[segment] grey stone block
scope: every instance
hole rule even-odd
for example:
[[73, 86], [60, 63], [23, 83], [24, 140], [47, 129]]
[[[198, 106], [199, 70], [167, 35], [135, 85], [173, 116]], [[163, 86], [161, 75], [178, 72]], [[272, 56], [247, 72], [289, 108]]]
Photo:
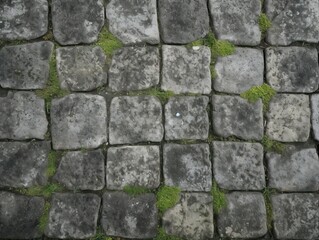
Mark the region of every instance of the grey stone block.
[[314, 94], [310, 96], [311, 104], [311, 115], [312, 113], [311, 120], [312, 126], [313, 136], [315, 140], [319, 140], [319, 94]]

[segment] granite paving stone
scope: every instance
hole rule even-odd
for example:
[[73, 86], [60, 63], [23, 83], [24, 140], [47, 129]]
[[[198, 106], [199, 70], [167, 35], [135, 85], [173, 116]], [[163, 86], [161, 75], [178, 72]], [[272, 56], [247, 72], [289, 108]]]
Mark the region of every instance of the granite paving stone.
[[318, 141], [319, 139], [319, 94], [314, 94], [310, 96], [311, 104], [311, 120], [312, 126], [313, 138]]

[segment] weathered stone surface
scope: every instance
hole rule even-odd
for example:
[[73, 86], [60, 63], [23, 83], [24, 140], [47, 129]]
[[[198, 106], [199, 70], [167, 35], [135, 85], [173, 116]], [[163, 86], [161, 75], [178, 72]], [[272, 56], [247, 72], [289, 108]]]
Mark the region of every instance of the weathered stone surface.
[[103, 196], [103, 205], [101, 221], [102, 227], [107, 235], [116, 236], [127, 238], [152, 238], [156, 236], [157, 226], [157, 217], [156, 198], [154, 194], [145, 194], [135, 197], [130, 196], [122, 192], [106, 192]]
[[51, 114], [51, 127], [53, 147], [55, 149], [68, 149], [91, 148], [96, 148], [98, 147], [107, 140], [107, 125], [106, 127], [107, 117], [106, 104], [105, 100], [102, 96], [80, 93], [82, 94], [72, 94], [60, 99], [55, 99], [52, 101]]
[[44, 208], [44, 199], [39, 197], [28, 197], [8, 192], [2, 191], [0, 193], [0, 239], [27, 239], [40, 238], [42, 234], [40, 232], [38, 228], [39, 220], [43, 212]]
[[152, 44], [158, 44], [160, 41], [157, 18], [157, 6], [156, 0], [111, 0], [106, 7], [106, 16], [108, 20], [109, 24], [109, 28], [111, 32], [125, 44], [133, 44], [142, 42], [146, 42]]
[[273, 88], [278, 92], [287, 92], [308, 93], [316, 91], [318, 89], [319, 79], [318, 54], [317, 50], [315, 48], [295, 47], [272, 47], [266, 49], [266, 62], [267, 70], [266, 75], [267, 81], [272, 88]]
[[9, 92], [7, 96], [0, 99], [0, 139], [6, 139], [23, 140], [35, 138], [38, 139], [43, 139], [47, 131], [48, 126], [48, 122], [46, 118], [45, 108], [45, 104], [44, 100], [38, 97], [32, 92]]
[[160, 153], [159, 146], [126, 146], [122, 147], [112, 147], [108, 149], [107, 159], [106, 176], [107, 188], [114, 190], [122, 190], [126, 186], [139, 186], [148, 188], [152, 189], [158, 187], [160, 183]]
[[273, 97], [270, 103], [269, 112], [267, 113], [268, 123], [267, 121], [266, 133], [271, 139], [284, 142], [304, 142], [308, 140], [310, 132], [310, 114], [309, 97], [306, 95], [282, 94], [278, 94]]
[[313, 136], [315, 140], [319, 140], [319, 94], [314, 94], [310, 96], [311, 102], [311, 111], [312, 117], [311, 122], [312, 124]]
[[0, 0], [0, 39], [9, 40], [17, 40], [24, 39], [28, 40], [37, 38], [43, 35], [47, 32], [48, 28], [48, 4], [47, 0], [34, 0], [30, 1], [20, 0]]
[[213, 209], [212, 198], [210, 194], [202, 193], [182, 193], [181, 195], [180, 202], [172, 208], [166, 211], [163, 216], [163, 228], [167, 234], [176, 236], [188, 239], [201, 240], [212, 239], [214, 234], [214, 224]]
[[227, 0], [209, 0], [209, 4], [211, 17], [213, 22], [213, 26], [218, 38], [218, 39], [227, 40], [237, 45], [249, 45], [254, 46], [259, 44], [261, 40], [261, 33], [259, 27], [259, 17], [261, 13], [261, 1], [243, 0], [239, 1]]
[[177, 94], [184, 93], [192, 93], [209, 94], [211, 91], [211, 78], [210, 69], [211, 53], [209, 48], [204, 46], [196, 47], [189, 49], [183, 46], [173, 46], [165, 45], [162, 47], [163, 51], [163, 60], [162, 79], [161, 88], [166, 91], [168, 90], [172, 91]]
[[193, 144], [189, 145], [169, 144], [165, 144], [163, 152], [163, 168], [165, 185], [179, 187], [183, 191], [204, 191], [209, 192], [211, 189], [212, 181], [212, 177], [209, 144]]
[[28, 44], [13, 46], [7, 46], [3, 47], [0, 51], [0, 83], [1, 87], [5, 88], [16, 89], [41, 89], [45, 88], [49, 77], [49, 70], [50, 68], [49, 63], [51, 56], [53, 50], [54, 44], [50, 42], [37, 42]]
[[261, 144], [257, 143], [226, 142], [213, 142], [213, 167], [214, 177], [219, 186], [224, 189], [231, 190], [262, 190], [265, 186], [265, 173], [263, 165], [263, 148]]
[[249, 90], [252, 86], [258, 86], [263, 84], [264, 62], [263, 51], [258, 49], [246, 48], [236, 48], [236, 52], [230, 56], [222, 57], [218, 58], [215, 67], [217, 77], [214, 79], [213, 84], [215, 90], [221, 92], [240, 94], [245, 91]]
[[56, 57], [57, 61], [57, 66], [58, 76], [61, 83], [61, 87], [73, 91], [90, 91], [95, 89], [101, 86], [106, 84], [107, 80], [106, 57], [103, 51], [100, 47], [79, 46], [77, 47], [70, 47], [58, 48]]
[[271, 197], [271, 201], [273, 213], [274, 229], [275, 234], [278, 239], [319, 239], [319, 194], [296, 193], [294, 194], [283, 194], [275, 195]]
[[246, 100], [238, 96], [215, 95], [212, 97], [213, 113], [213, 129], [216, 134], [222, 137], [226, 137], [235, 136], [242, 139], [249, 140], [261, 140], [263, 136], [263, 120], [262, 103], [260, 99], [255, 103], [250, 103]]
[[201, 38], [205, 36], [209, 31], [209, 16], [207, 6], [207, 2], [204, 0], [186, 0], [182, 1], [178, 0], [159, 0], [158, 4], [159, 8], [159, 16], [161, 28], [161, 37], [165, 43], [171, 43], [182, 44], [189, 43], [193, 41]]
[[56, 41], [63, 45], [72, 45], [82, 43], [92, 43], [98, 39], [98, 35], [100, 31], [104, 24], [104, 5], [103, 0], [88, 1], [86, 0], [52, 0], [52, 13], [53, 33]]
[[64, 156], [62, 158], [59, 165], [56, 173], [53, 179], [58, 182], [67, 188], [71, 190], [100, 190], [104, 188], [105, 182], [105, 158], [101, 150], [93, 150], [95, 151], [80, 152], [82, 151], [69, 152]]
[[112, 91], [125, 91], [140, 90], [149, 88], [158, 85], [160, 77], [160, 66], [159, 51], [157, 47], [145, 46], [147, 47], [128, 47], [122, 48], [117, 51], [112, 58], [112, 61], [109, 72], [109, 86]]
[[111, 103], [109, 131], [110, 144], [136, 143], [149, 141], [154, 142], [159, 142], [163, 139], [162, 111], [161, 103], [156, 97], [150, 96], [123, 96], [121, 97], [114, 97]]
[[227, 204], [226, 208], [222, 209], [218, 215], [217, 220], [218, 231], [221, 237], [238, 238], [248, 238], [255, 239], [261, 237], [267, 233], [267, 221], [265, 204], [263, 196], [261, 193], [251, 192], [233, 192], [229, 194], [226, 194], [226, 198]]
[[297, 0], [293, 1], [285, 0], [265, 0], [265, 6], [266, 12], [272, 24], [271, 28], [267, 31], [267, 40], [270, 44], [275, 45], [288, 45], [294, 42], [299, 41], [303, 41], [307, 42], [316, 43], [319, 41], [319, 26], [317, 23], [319, 20], [319, 0]]

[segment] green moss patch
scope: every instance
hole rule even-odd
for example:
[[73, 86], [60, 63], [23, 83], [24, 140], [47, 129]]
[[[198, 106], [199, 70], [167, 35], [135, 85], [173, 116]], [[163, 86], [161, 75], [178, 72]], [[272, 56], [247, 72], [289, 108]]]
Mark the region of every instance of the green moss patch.
[[216, 214], [218, 214], [221, 210], [227, 206], [227, 202], [225, 194], [218, 186], [216, 182], [214, 180], [211, 192], [213, 199], [213, 209]]
[[48, 198], [55, 192], [59, 192], [64, 190], [64, 189], [61, 185], [53, 183], [51, 183], [44, 186], [38, 186], [25, 189], [20, 189], [19, 192], [26, 195], [31, 196], [42, 196]]
[[44, 232], [46, 227], [48, 223], [49, 217], [49, 213], [51, 206], [49, 202], [45, 202], [44, 210], [42, 216], [40, 218], [38, 227], [40, 232], [42, 233]]
[[157, 236], [153, 239], [156, 240], [181, 240], [183, 239], [176, 236], [173, 236], [166, 234], [165, 230], [163, 228], [159, 228], [158, 231]]
[[273, 189], [265, 188], [263, 192], [263, 194], [265, 202], [267, 218], [267, 226], [268, 230], [271, 230], [272, 228], [273, 215], [272, 213], [271, 196], [272, 195], [276, 193], [277, 192]]
[[175, 187], [164, 186], [160, 187], [156, 195], [157, 199], [157, 206], [159, 210], [160, 213], [164, 213], [167, 209], [174, 207], [178, 202], [180, 198], [180, 193], [181, 193], [180, 189], [176, 187]]
[[262, 140], [262, 144], [264, 148], [264, 151], [269, 152], [275, 152], [281, 154], [283, 153], [285, 149], [285, 145], [283, 143], [273, 140], [269, 139], [269, 137], [268, 136], [264, 136]]
[[126, 193], [132, 196], [138, 196], [143, 194], [151, 192], [150, 191], [150, 190], [144, 187], [139, 186], [135, 186], [127, 185], [129, 186], [125, 186], [123, 190]]
[[105, 53], [108, 57], [111, 57], [115, 51], [123, 46], [123, 45], [120, 40], [119, 40], [114, 36], [110, 33], [106, 27], [104, 27], [100, 33], [98, 40], [98, 42], [94, 45], [101, 47]]
[[97, 234], [93, 237], [89, 238], [89, 240], [113, 240], [113, 238], [111, 237], [107, 237], [104, 233], [101, 227], [98, 227], [96, 233]]
[[259, 17], [259, 26], [261, 33], [265, 34], [267, 31], [272, 25], [271, 21], [269, 19], [265, 13], [261, 13], [261, 15]]
[[148, 89], [139, 91], [133, 91], [128, 93], [127, 95], [132, 96], [146, 96], [148, 95], [153, 96], [159, 98], [159, 99], [162, 103], [166, 103], [171, 97], [175, 95], [175, 93], [171, 91], [164, 91], [158, 88], [152, 88]]

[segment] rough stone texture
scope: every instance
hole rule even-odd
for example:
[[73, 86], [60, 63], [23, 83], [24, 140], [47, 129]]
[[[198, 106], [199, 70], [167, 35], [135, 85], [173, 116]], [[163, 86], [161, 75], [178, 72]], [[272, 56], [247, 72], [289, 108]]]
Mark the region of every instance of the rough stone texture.
[[145, 194], [135, 197], [130, 196], [122, 192], [106, 192], [103, 196], [103, 207], [102, 211], [101, 224], [106, 234], [106, 235], [117, 236], [127, 238], [152, 238], [156, 236], [157, 228], [157, 217], [156, 198], [154, 194]]
[[155, 142], [159, 142], [162, 140], [164, 131], [162, 123], [162, 109], [160, 101], [156, 97], [150, 96], [122, 96], [113, 98], [111, 105], [111, 112], [109, 128], [109, 136], [111, 144], [135, 143], [148, 141]]
[[311, 111], [312, 115], [311, 119], [313, 134], [313, 136], [315, 140], [319, 140], [319, 94], [314, 94], [310, 96], [311, 102]]
[[92, 151], [84, 152], [79, 151], [71, 152], [66, 153], [66, 155], [62, 157], [56, 173], [53, 179], [58, 182], [67, 188], [71, 190], [100, 190], [104, 188], [105, 182], [105, 158], [101, 150], [96, 150]]
[[95, 89], [107, 83], [106, 57], [103, 51], [100, 47], [79, 46], [77, 47], [70, 47], [58, 48], [56, 57], [57, 61], [57, 66], [58, 76], [61, 83], [61, 87], [73, 91], [90, 91]]
[[52, 101], [51, 114], [51, 127], [53, 147], [55, 149], [68, 149], [91, 148], [96, 148], [98, 147], [107, 140], [107, 125], [106, 127], [107, 117], [106, 104], [105, 100], [102, 96], [86, 94], [72, 94], [60, 99], [55, 99]]
[[54, 44], [50, 42], [37, 42], [28, 44], [13, 46], [7, 46], [3, 47], [0, 51], [0, 83], [1, 87], [5, 88], [18, 89], [41, 89], [45, 88], [49, 77], [49, 63], [51, 56], [53, 50]]
[[43, 212], [44, 208], [44, 199], [39, 197], [28, 197], [8, 192], [2, 191], [0, 193], [0, 239], [26, 239], [41, 238], [41, 234], [38, 229], [39, 220]]
[[125, 146], [123, 147], [112, 147], [108, 149], [107, 160], [106, 174], [107, 184], [107, 189], [118, 190], [122, 190], [126, 186], [139, 186], [148, 188], [152, 189], [157, 188], [160, 184], [160, 151], [159, 146]]
[[238, 238], [250, 238], [255, 239], [261, 237], [267, 233], [267, 221], [265, 204], [263, 196], [261, 193], [251, 192], [233, 192], [226, 195], [227, 207], [221, 210], [217, 217], [217, 221], [218, 231], [221, 237]]
[[172, 208], [167, 210], [164, 214], [162, 219], [163, 223], [163, 227], [167, 234], [176, 236], [188, 239], [201, 240], [212, 239], [214, 234], [214, 223], [212, 198], [210, 194], [202, 193], [182, 193], [181, 195], [180, 202]]
[[48, 122], [46, 118], [45, 108], [45, 104], [44, 100], [38, 97], [32, 92], [12, 92], [10, 91], [6, 97], [0, 98], [0, 139], [6, 139], [23, 140], [35, 138], [38, 139], [43, 139], [47, 131], [48, 126]]
[[275, 234], [278, 239], [319, 239], [319, 194], [296, 193], [294, 194], [283, 194], [275, 195], [271, 197], [271, 201], [273, 213], [274, 229]]
[[95, 236], [99, 211], [101, 200], [99, 196], [95, 194], [87, 193], [84, 194], [80, 193], [54, 193], [51, 204], [51, 208], [49, 212], [49, 217], [48, 224], [45, 230], [45, 235], [51, 238], [59, 238], [63, 239], [67, 238], [84, 239], [89, 238]]
[[111, 32], [125, 44], [134, 44], [138, 43], [145, 42], [152, 44], [158, 44], [160, 41], [157, 18], [157, 4], [156, 0], [111, 0], [106, 7], [106, 16], [108, 20], [109, 24], [109, 28]]
[[275, 89], [278, 92], [287, 92], [308, 93], [316, 91], [318, 89], [319, 79], [318, 54], [317, 50], [315, 48], [293, 47], [281, 47], [273, 48], [266, 48], [266, 61], [267, 71], [266, 75], [267, 81], [271, 87]]
[[163, 151], [163, 168], [165, 185], [179, 187], [183, 191], [204, 191], [208, 192], [211, 190], [212, 182], [212, 177], [209, 144], [195, 144], [189, 145], [169, 144], [165, 144]]
[[159, 15], [161, 30], [161, 36], [162, 40], [166, 43], [185, 44], [204, 37], [209, 31], [209, 17], [206, 0], [159, 0], [158, 4], [159, 8]]
[[218, 39], [227, 40], [237, 45], [245, 45], [254, 46], [259, 44], [261, 40], [261, 33], [259, 27], [259, 17], [261, 13], [261, 1], [247, 0], [236, 1], [230, 0], [209, 0], [209, 4], [211, 17], [213, 22], [213, 26], [218, 38]]
[[165, 140], [191, 139], [200, 139], [204, 140], [208, 138], [209, 128], [209, 121], [208, 114], [206, 110], [209, 101], [208, 97], [200, 96], [193, 97], [190, 96], [172, 97], [165, 106]]
[[236, 48], [236, 52], [230, 56], [222, 57], [218, 58], [215, 67], [217, 77], [213, 80], [213, 86], [216, 91], [229, 93], [240, 94], [245, 91], [249, 90], [252, 86], [258, 86], [263, 84], [264, 62], [263, 51], [258, 49], [246, 48]]
[[47, 32], [48, 28], [48, 4], [47, 0], [34, 0], [30, 1], [20, 0], [0, 0], [0, 39], [9, 40], [19, 40], [24, 39], [28, 40], [37, 38], [43, 35]]
[[309, 97], [306, 95], [282, 94], [276, 94], [272, 99], [270, 103], [269, 111], [267, 115], [268, 120], [266, 129], [266, 133], [271, 139], [284, 142], [304, 142], [308, 140], [310, 132], [310, 114]]
[[319, 0], [296, 0], [292, 1], [286, 0], [265, 0], [265, 7], [267, 15], [272, 23], [271, 29], [268, 29], [267, 36], [267, 40], [270, 44], [275, 45], [288, 45], [294, 42], [299, 41], [303, 41], [307, 42], [316, 43], [319, 41], [319, 25], [317, 24], [319, 21]]
[[168, 90], [172, 91], [177, 94], [184, 93], [192, 93], [209, 94], [211, 91], [211, 78], [210, 69], [211, 53], [209, 48], [204, 46], [196, 47], [189, 49], [183, 46], [173, 46], [165, 45], [162, 47], [163, 51], [163, 58], [162, 79], [161, 88], [166, 91]]
[[250, 103], [246, 100], [238, 96], [215, 95], [212, 97], [213, 113], [213, 129], [216, 134], [222, 137], [226, 137], [235, 136], [242, 139], [249, 140], [261, 140], [263, 136], [263, 118], [262, 103], [260, 99], [255, 103]]
[[103, 0], [88, 1], [86, 0], [52, 0], [52, 13], [53, 33], [56, 41], [57, 41], [62, 45], [73, 45], [81, 43], [90, 43], [94, 42], [98, 39], [98, 35], [100, 31], [104, 24], [104, 5]]
[[109, 86], [112, 91], [125, 91], [140, 90], [149, 88], [158, 85], [160, 77], [160, 68], [159, 49], [156, 47], [147, 46], [145, 47], [127, 47], [119, 49], [112, 57], [112, 61], [109, 72]]
[[214, 177], [217, 183], [221, 188], [229, 190], [262, 190], [265, 186], [265, 173], [263, 165], [263, 148], [261, 144], [257, 143], [226, 142], [213, 142], [213, 167]]

